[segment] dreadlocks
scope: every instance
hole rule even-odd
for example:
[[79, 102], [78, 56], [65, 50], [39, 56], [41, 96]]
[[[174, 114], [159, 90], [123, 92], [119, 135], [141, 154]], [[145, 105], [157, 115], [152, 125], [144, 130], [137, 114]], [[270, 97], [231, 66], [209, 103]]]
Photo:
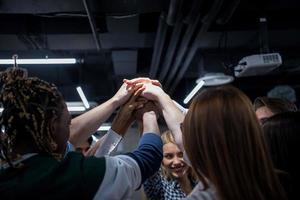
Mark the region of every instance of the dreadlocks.
[[28, 77], [25, 69], [13, 67], [15, 68], [9, 68], [5, 71], [0, 73], [0, 79], [2, 86], [2, 90], [0, 96], [0, 102], [4, 108], [0, 120], [1, 131], [0, 136], [0, 141], [1, 159], [7, 162], [12, 166], [11, 159], [19, 152], [16, 152], [16, 147], [27, 142], [32, 145], [37, 149], [38, 153], [45, 153], [57, 158], [60, 156], [53, 152], [57, 149], [57, 145], [53, 138], [50, 129], [51, 118], [60, 116], [63, 109], [63, 101], [62, 96], [54, 85], [34, 77]]

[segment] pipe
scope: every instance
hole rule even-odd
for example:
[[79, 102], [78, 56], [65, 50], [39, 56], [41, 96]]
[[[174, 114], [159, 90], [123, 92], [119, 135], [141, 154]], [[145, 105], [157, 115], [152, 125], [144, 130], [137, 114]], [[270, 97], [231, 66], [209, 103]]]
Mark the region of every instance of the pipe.
[[160, 76], [159, 74], [159, 79], [162, 83], [165, 78], [172, 62], [172, 57], [173, 59], [176, 49], [176, 47], [179, 41], [182, 30], [183, 24], [180, 19], [179, 18], [175, 24], [169, 44], [165, 58], [162, 66]]
[[171, 95], [172, 92], [173, 94], [174, 89], [175, 89], [179, 82], [182, 78], [189, 66], [197, 50], [199, 45], [197, 43], [201, 38], [203, 33], [207, 32], [208, 29], [213, 21], [216, 17], [220, 10], [223, 2], [223, 0], [216, 0], [211, 8], [209, 12], [202, 20], [203, 25], [202, 26], [196, 37], [193, 42], [192, 46], [188, 53], [186, 58], [182, 66], [179, 71], [177, 76], [176, 76], [174, 81], [173, 81], [169, 91]]
[[176, 74], [179, 67], [183, 59], [188, 47], [194, 33], [200, 20], [200, 16], [199, 14], [192, 24], [189, 25], [187, 30], [180, 45], [179, 50], [175, 58], [174, 64], [164, 85], [166, 86], [164, 87], [169, 87], [170, 84], [172, 80]]
[[165, 18], [163, 14], [161, 14], [159, 20], [159, 24], [154, 45], [154, 48], [152, 57], [150, 70], [149, 75], [150, 78], [155, 78], [157, 73], [160, 62], [161, 57], [163, 49], [166, 36], [168, 27], [164, 19]]
[[95, 20], [93, 16], [90, 11], [87, 0], [83, 0], [83, 3], [88, 16], [89, 21], [91, 29], [92, 29], [93, 37], [96, 44], [97, 51], [100, 51], [101, 49], [101, 45], [97, 30]]
[[176, 21], [176, 15], [177, 17], [176, 12], [177, 14], [180, 7], [181, 1], [182, 0], [170, 0], [169, 8], [168, 10], [168, 14], [166, 19], [166, 23], [170, 26], [174, 26], [174, 25]]

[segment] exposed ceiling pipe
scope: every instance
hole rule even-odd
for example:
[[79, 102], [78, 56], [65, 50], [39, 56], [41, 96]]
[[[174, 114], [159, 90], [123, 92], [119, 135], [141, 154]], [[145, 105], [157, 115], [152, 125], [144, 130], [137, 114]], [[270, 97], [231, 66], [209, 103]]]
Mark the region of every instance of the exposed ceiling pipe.
[[203, 34], [203, 33], [207, 32], [207, 31], [211, 24], [214, 20], [219, 12], [222, 6], [223, 0], [215, 0], [214, 3], [210, 9], [210, 10], [206, 16], [202, 19], [202, 25], [200, 30], [197, 35], [192, 44], [192, 46], [188, 52], [186, 59], [185, 59], [183, 64], [178, 73], [173, 82], [172, 80], [172, 84], [169, 90], [170, 93], [173, 93], [174, 90], [183, 76], [191, 62], [197, 50], [199, 45], [198, 42], [201, 38]]
[[176, 55], [175, 56], [175, 60], [172, 68], [171, 69], [169, 74], [164, 85], [168, 88], [171, 83], [172, 80], [175, 76], [182, 61], [190, 43], [193, 35], [193, 32], [194, 34], [198, 24], [198, 23], [200, 20], [200, 16], [199, 14], [195, 20], [194, 20], [192, 24], [189, 25], [183, 37], [183, 39], [179, 47], [179, 49]]
[[215, 21], [219, 24], [223, 24], [222, 25], [227, 23], [231, 18], [233, 16], [234, 12], [237, 8], [240, 3], [240, 0], [232, 0], [228, 2], [227, 1], [224, 5], [225, 8], [223, 9], [222, 10], [218, 15], [219, 15], [217, 20]]
[[152, 56], [151, 65], [149, 75], [150, 78], [155, 78], [157, 73], [160, 62], [161, 57], [163, 50], [164, 45], [167, 32], [168, 28], [168, 25], [166, 24], [164, 14], [161, 14], [159, 20], [159, 24], [154, 45], [154, 48]]
[[88, 16], [89, 21], [92, 31], [94, 40], [96, 45], [97, 51], [100, 51], [101, 49], [101, 45], [97, 29], [94, 17], [92, 14], [88, 4], [88, 0], [83, 0], [83, 3]]
[[198, 15], [200, 14], [199, 11], [202, 5], [205, 0], [194, 0], [192, 6], [191, 5], [191, 10], [188, 14], [184, 19], [183, 21], [188, 24], [191, 24]]
[[175, 24], [172, 34], [167, 51], [163, 64], [161, 68], [161, 71], [159, 75], [159, 79], [162, 83], [165, 78], [168, 72], [175, 54], [177, 44], [178, 44], [182, 30], [183, 24], [181, 20], [182, 19], [177, 19], [177, 21]]
[[168, 14], [166, 20], [167, 24], [170, 26], [174, 26], [179, 8], [180, 8], [181, 0], [170, 0], [169, 8], [168, 10]]

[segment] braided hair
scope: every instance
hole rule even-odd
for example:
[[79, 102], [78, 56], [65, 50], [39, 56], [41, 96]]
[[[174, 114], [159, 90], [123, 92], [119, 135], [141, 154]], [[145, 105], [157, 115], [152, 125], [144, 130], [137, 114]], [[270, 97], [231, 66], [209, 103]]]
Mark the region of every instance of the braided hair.
[[33, 147], [37, 153], [46, 154], [50, 155], [56, 158], [60, 158], [63, 156], [53, 152], [57, 149], [57, 145], [51, 133], [51, 120], [54, 117], [58, 117], [62, 114], [64, 107], [62, 95], [58, 91], [55, 85], [39, 79], [35, 77], [28, 77], [26, 69], [12, 67], [0, 73], [0, 83], [2, 84], [2, 88], [0, 96], [0, 102], [3, 107], [3, 111], [0, 117], [0, 128], [1, 126], [0, 140], [1, 160], [7, 162], [10, 166], [14, 167], [11, 161], [17, 155], [16, 148], [25, 142], [29, 145], [33, 145]]

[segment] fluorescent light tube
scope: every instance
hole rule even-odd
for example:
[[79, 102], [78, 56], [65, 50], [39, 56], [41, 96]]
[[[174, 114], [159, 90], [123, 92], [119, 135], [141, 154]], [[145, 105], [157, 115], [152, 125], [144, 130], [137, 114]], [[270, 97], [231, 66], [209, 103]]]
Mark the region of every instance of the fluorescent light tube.
[[200, 80], [195, 87], [187, 96], [184, 100], [183, 103], [186, 104], [191, 100], [198, 91], [202, 88], [205, 83], [203, 80]]
[[77, 87], [76, 88], [78, 93], [86, 109], [89, 109], [90, 107], [89, 102], [88, 102], [86, 97], [83, 92], [82, 88], [79, 86]]
[[112, 127], [109, 125], [103, 125], [99, 127], [98, 130], [99, 131], [107, 131]]
[[69, 112], [79, 112], [84, 111], [87, 109], [83, 106], [69, 106], [67, 107]]
[[[76, 59], [74, 58], [46, 58], [42, 59], [16, 59], [16, 63], [19, 64], [74, 64], [76, 63]], [[0, 64], [14, 64], [14, 59], [0, 59]]]

